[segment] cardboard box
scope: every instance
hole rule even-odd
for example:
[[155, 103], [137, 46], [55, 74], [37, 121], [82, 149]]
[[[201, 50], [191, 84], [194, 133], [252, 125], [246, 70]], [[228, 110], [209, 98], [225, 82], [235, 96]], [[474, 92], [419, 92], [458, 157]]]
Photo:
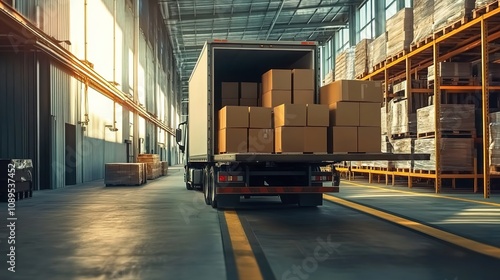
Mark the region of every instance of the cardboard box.
[[255, 129], [250, 127], [248, 134], [248, 151], [252, 153], [274, 153], [274, 130], [267, 128], [259, 128]]
[[344, 126], [346, 127], [329, 127], [327, 136], [328, 146], [328, 153], [334, 153], [357, 152], [358, 140], [358, 131], [357, 127], [350, 127]]
[[239, 83], [237, 82], [222, 82], [221, 91], [221, 98], [224, 99], [238, 99], [239, 97]]
[[226, 106], [239, 106], [239, 99], [222, 99], [221, 104], [221, 106], [222, 108]]
[[306, 126], [306, 105], [300, 104], [282, 104], [274, 108], [274, 127], [291, 126]]
[[257, 99], [258, 97], [258, 85], [257, 83], [249, 82], [241, 82], [240, 85], [241, 89], [240, 94], [240, 98], [245, 99]]
[[360, 112], [360, 107], [358, 102], [349, 102], [341, 101], [329, 105], [329, 120], [331, 126], [359, 126], [360, 120], [359, 122]]
[[219, 129], [230, 128], [248, 128], [249, 122], [249, 111], [248, 107], [236, 106], [226, 106], [219, 111]]
[[292, 72], [292, 89], [295, 90], [314, 90], [315, 86], [314, 80], [314, 69], [293, 69]]
[[248, 128], [226, 128], [219, 130], [219, 142], [218, 149], [219, 153], [244, 153], [248, 152]]
[[307, 104], [306, 107], [306, 115], [307, 113], [306, 121], [306, 125], [312, 127], [328, 127], [329, 125], [329, 108], [327, 105], [319, 104]]
[[291, 74], [291, 70], [287, 69], [272, 69], [262, 75], [262, 82], [263, 92], [267, 92], [273, 90], [292, 90]]
[[358, 127], [358, 152], [377, 153], [381, 153], [381, 141], [380, 134], [381, 136], [381, 131], [380, 127]]
[[328, 105], [336, 102], [343, 101], [366, 102], [377, 102], [381, 103], [383, 98], [383, 93], [381, 83], [382, 82], [376, 81], [348, 80], [338, 80], [320, 88], [320, 104], [324, 104]]
[[274, 90], [266, 92], [265, 92], [262, 97], [262, 105], [263, 107], [272, 108], [282, 104], [292, 104], [291, 95], [291, 90]]
[[270, 108], [258, 107], [249, 107], [249, 128], [272, 128], [272, 109]]
[[321, 153], [327, 153], [327, 127], [305, 127], [304, 140], [304, 152]]
[[305, 132], [305, 127], [276, 127], [275, 130], [275, 153], [292, 152], [303, 152], [304, 146], [304, 138], [303, 136]]
[[243, 98], [239, 99], [239, 105], [242, 106], [258, 106], [258, 100], [256, 99], [252, 99]]
[[360, 114], [359, 121], [359, 126], [374, 127], [381, 127], [381, 104], [379, 103], [359, 103], [359, 110]]
[[314, 90], [300, 90], [294, 89], [293, 92], [292, 103], [295, 104], [314, 104]]

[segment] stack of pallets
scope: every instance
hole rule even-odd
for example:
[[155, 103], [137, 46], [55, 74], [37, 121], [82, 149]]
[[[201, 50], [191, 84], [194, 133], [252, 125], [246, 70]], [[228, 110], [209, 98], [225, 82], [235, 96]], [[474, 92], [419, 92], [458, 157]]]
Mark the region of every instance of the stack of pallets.
[[105, 177], [104, 182], [106, 186], [126, 186], [141, 185], [146, 183], [146, 164], [142, 163], [106, 163], [105, 166]]

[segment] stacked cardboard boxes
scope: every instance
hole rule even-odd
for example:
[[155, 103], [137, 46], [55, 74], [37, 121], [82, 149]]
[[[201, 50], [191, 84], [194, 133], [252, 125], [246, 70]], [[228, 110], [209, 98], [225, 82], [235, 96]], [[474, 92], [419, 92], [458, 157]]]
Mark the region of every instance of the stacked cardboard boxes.
[[434, 4], [435, 0], [413, 0], [413, 45], [418, 43], [429, 36], [433, 34], [434, 10]]
[[387, 56], [393, 56], [404, 50], [408, 50], [411, 43], [413, 39], [413, 10], [410, 8], [404, 8], [398, 12], [386, 22], [387, 38]]
[[367, 73], [368, 73], [369, 69], [369, 44], [374, 40], [370, 39], [363, 39], [356, 45], [355, 50], [355, 77], [359, 77]]
[[223, 82], [221, 86], [221, 98], [222, 107], [227, 106], [238, 106], [239, 104], [239, 83], [237, 82]]
[[[439, 77], [444, 80], [449, 79], [453, 79], [454, 81], [463, 80], [467, 81], [471, 79], [472, 75], [472, 65], [467, 62], [439, 62], [439, 71], [440, 69]], [[430, 86], [434, 83], [435, 77], [434, 69], [434, 65], [428, 66], [428, 85]]]
[[292, 104], [314, 104], [315, 83], [314, 74], [314, 69], [293, 69], [291, 73], [292, 75]]
[[476, 0], [475, 2], [475, 6], [476, 8], [480, 8], [485, 6], [490, 3], [498, 1], [496, 0]]
[[218, 115], [219, 125], [218, 141], [219, 153], [246, 153], [248, 150], [247, 138], [248, 140], [249, 115], [249, 111], [248, 107], [242, 106], [226, 106], [220, 110]]
[[263, 107], [249, 107], [249, 119], [248, 142], [248, 152], [255, 153], [274, 153], [274, 131], [272, 128], [272, 109]]
[[415, 136], [417, 131], [417, 117], [415, 113], [410, 113], [408, 105], [408, 100], [405, 98], [393, 98], [388, 104], [389, 115], [390, 123], [390, 127], [388, 127], [389, 134], [396, 137], [407, 136]]
[[262, 107], [273, 108], [278, 105], [285, 104], [292, 104], [292, 74], [290, 69], [273, 69], [263, 74], [262, 79]]
[[222, 98], [221, 107], [230, 106], [258, 106], [259, 100], [258, 101], [259, 91], [259, 84], [254, 82], [223, 82], [221, 88], [221, 94]]
[[490, 127], [489, 125], [490, 131], [489, 148], [490, 160], [490, 166], [496, 171], [500, 163], [500, 112], [490, 113]]
[[124, 185], [143, 185], [146, 181], [146, 163], [105, 163], [105, 173], [104, 184], [107, 186], [115, 185], [119, 186]]
[[339, 80], [325, 86], [321, 87], [320, 96], [320, 103], [329, 106], [330, 116], [330, 127], [328, 133], [328, 152], [380, 152], [381, 146], [380, 138], [381, 132], [381, 116], [380, 105], [382, 101], [382, 88], [380, 82], [353, 80]]
[[[441, 150], [440, 159], [441, 159], [440, 166], [442, 172], [474, 172], [474, 138], [440, 138], [440, 152]], [[430, 160], [426, 161], [415, 161], [415, 170], [435, 170], [436, 162], [435, 154], [436, 156], [435, 138], [428, 138], [424, 139], [415, 139], [415, 153], [426, 153], [430, 154]]]
[[331, 71], [327, 73], [324, 78], [321, 86], [323, 86], [329, 84], [335, 80], [335, 78], [334, 71]]
[[161, 167], [161, 163], [159, 159], [159, 155], [155, 154], [139, 154], [137, 160], [140, 163], [145, 163], [146, 165], [146, 170], [147, 178], [148, 180], [152, 180], [157, 178], [161, 176], [162, 172]]
[[[464, 131], [468, 135], [475, 134], [475, 109], [473, 104], [441, 104], [440, 109], [440, 128], [443, 133], [450, 133], [459, 134]], [[431, 106], [424, 107], [417, 110], [417, 132], [419, 136], [423, 136], [425, 134], [436, 132], [435, 123], [435, 105], [429, 105]]]

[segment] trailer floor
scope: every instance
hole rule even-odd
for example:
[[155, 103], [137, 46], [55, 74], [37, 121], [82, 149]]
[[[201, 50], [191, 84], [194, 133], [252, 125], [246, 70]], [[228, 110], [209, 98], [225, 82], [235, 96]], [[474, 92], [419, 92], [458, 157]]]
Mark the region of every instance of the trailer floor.
[[[8, 251], [6, 227], [0, 224], [0, 279], [286, 279], [290, 280], [307, 279], [498, 279], [500, 260], [452, 243], [448, 240], [430, 236], [423, 232], [409, 229], [404, 225], [373, 216], [373, 211], [389, 212], [407, 221], [409, 225], [422, 224], [487, 244], [500, 250], [500, 205], [497, 196], [485, 201], [478, 195], [454, 194], [455, 199], [437, 197], [425, 190], [396, 188], [367, 184], [363, 181], [342, 182], [340, 193], [332, 194], [338, 203], [327, 201], [330, 195], [325, 195], [324, 205], [317, 208], [302, 208], [282, 205], [277, 197], [263, 197], [246, 200], [235, 210], [216, 211], [203, 203], [201, 192], [185, 190], [181, 168], [171, 167], [169, 174], [140, 187], [104, 187], [102, 180], [57, 190], [35, 192], [33, 198], [19, 201], [16, 207], [16, 273], [7, 272], [6, 255]], [[368, 207], [372, 211], [362, 211], [343, 206], [341, 200]], [[7, 224], [7, 204], [1, 203], [0, 220]]]

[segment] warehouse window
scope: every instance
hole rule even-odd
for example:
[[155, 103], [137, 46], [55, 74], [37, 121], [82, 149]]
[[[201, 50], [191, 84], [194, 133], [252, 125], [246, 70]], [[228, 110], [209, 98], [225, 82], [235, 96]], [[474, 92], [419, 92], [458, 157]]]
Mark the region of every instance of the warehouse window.
[[385, 4], [386, 15], [386, 19], [388, 19], [390, 18], [397, 13], [398, 10], [397, 3], [399, 1], [395, 0], [385, 0], [386, 6]]
[[361, 41], [361, 40], [366, 38], [370, 39], [374, 37], [375, 33], [375, 0], [368, 0], [364, 5], [360, 7], [357, 14], [358, 24], [359, 28], [357, 34], [357, 41]]
[[343, 51], [349, 47], [349, 29], [347, 28], [343, 28], [336, 33], [335, 44], [335, 49], [336, 53], [339, 53]]
[[322, 76], [323, 78], [332, 70], [334, 61], [333, 49], [332, 47], [333, 43], [331, 39], [325, 43], [325, 44], [321, 49], [321, 56], [322, 66], [321, 65], [322, 72]]

